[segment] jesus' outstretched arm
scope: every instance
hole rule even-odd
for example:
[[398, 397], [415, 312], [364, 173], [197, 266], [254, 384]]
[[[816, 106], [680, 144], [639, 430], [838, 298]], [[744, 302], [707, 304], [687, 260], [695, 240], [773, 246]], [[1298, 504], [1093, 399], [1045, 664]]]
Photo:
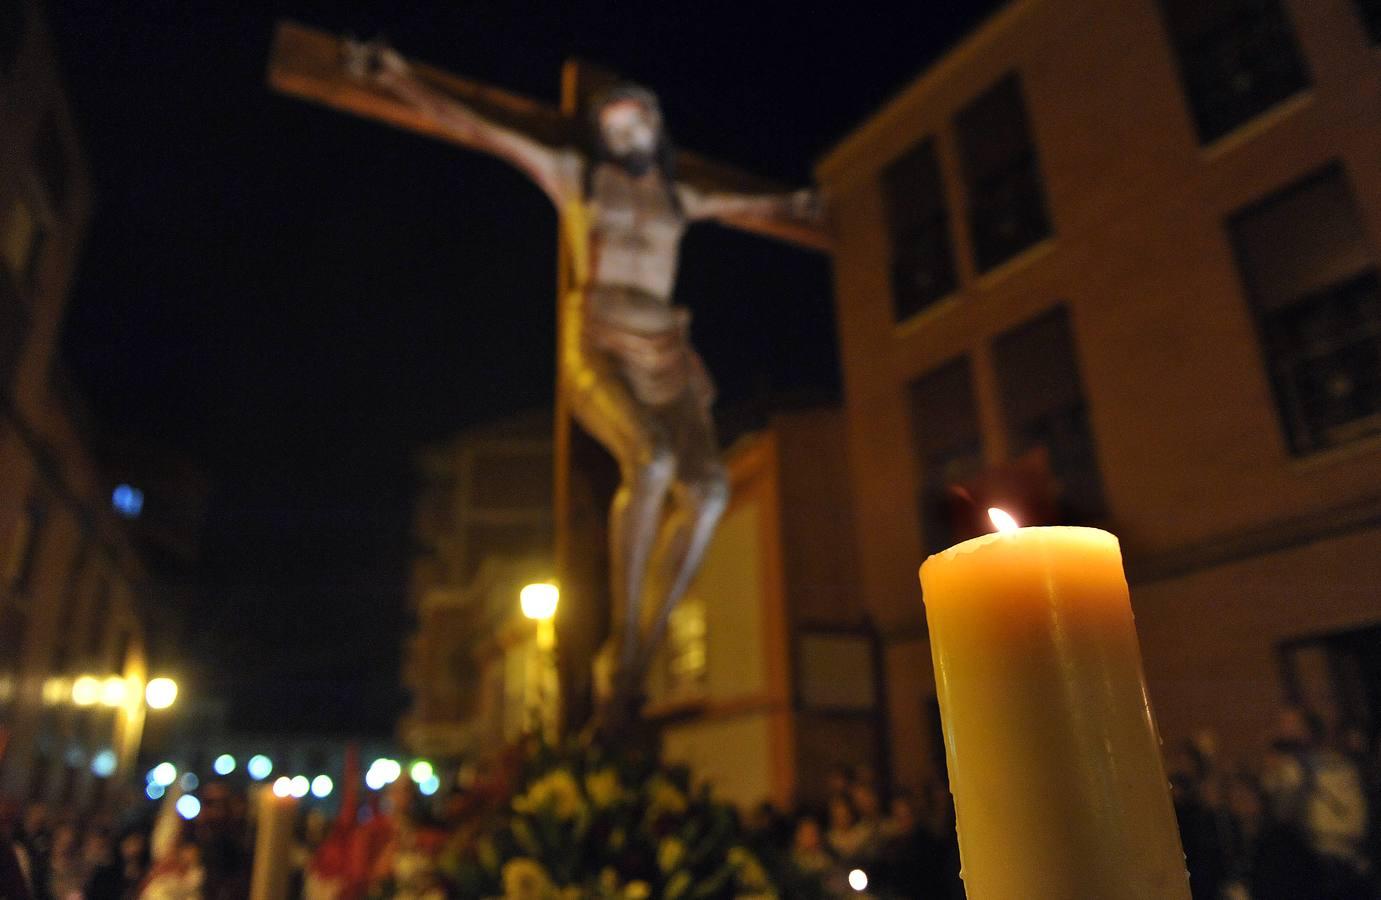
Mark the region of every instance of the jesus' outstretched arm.
[[412, 107], [427, 118], [442, 132], [459, 143], [507, 161], [532, 179], [559, 208], [569, 199], [572, 185], [573, 154], [544, 144], [483, 117], [466, 105], [423, 80], [399, 53], [384, 44], [348, 42], [345, 48], [346, 65], [354, 76], [383, 90]]

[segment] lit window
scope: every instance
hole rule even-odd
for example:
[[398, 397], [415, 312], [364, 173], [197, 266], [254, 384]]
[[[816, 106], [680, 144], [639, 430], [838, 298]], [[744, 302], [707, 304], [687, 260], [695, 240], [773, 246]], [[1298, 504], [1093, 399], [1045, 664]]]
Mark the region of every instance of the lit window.
[[707, 644], [706, 605], [702, 598], [689, 594], [672, 610], [668, 623], [666, 646], [668, 693], [672, 696], [695, 696], [704, 692], [707, 680]]
[[144, 496], [142, 491], [127, 484], [119, 484], [112, 493], [112, 505], [116, 512], [126, 518], [131, 519], [137, 518], [141, 514], [144, 502]]
[[1308, 453], [1381, 431], [1381, 289], [1374, 252], [1368, 240], [1362, 215], [1342, 169], [1334, 164], [1230, 218], [1228, 225], [1254, 312], [1287, 433], [1295, 453]]

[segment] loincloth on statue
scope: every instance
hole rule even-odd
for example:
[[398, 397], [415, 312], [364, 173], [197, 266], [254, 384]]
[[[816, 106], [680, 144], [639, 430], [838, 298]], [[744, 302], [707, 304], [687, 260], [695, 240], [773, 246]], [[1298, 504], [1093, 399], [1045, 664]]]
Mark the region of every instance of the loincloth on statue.
[[668, 406], [690, 394], [701, 396], [708, 405], [712, 389], [701, 360], [691, 347], [689, 339], [690, 312], [682, 307], [676, 307], [653, 295], [629, 288], [615, 287], [595, 287], [586, 296], [582, 338], [587, 347], [609, 359], [636, 399], [650, 406]]

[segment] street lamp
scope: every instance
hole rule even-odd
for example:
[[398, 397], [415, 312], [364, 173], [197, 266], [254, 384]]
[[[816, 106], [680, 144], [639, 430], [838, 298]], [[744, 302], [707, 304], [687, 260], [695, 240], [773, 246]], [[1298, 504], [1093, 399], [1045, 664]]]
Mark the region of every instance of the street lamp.
[[157, 677], [148, 682], [145, 692], [145, 697], [147, 704], [151, 709], [161, 710], [172, 706], [176, 699], [178, 692], [178, 687], [175, 681], [166, 677]]
[[548, 583], [532, 583], [522, 588], [520, 592], [520, 603], [523, 614], [528, 618], [538, 621], [549, 621], [554, 617], [559, 601], [559, 590], [556, 585]]
[[537, 654], [533, 660], [536, 670], [533, 680], [538, 689], [538, 707], [543, 727], [549, 738], [555, 739], [557, 726], [557, 705], [559, 698], [555, 692], [548, 696], [548, 679], [554, 675], [555, 663], [554, 655], [555, 639], [554, 616], [558, 606], [560, 594], [558, 586], [550, 583], [531, 583], [522, 588], [519, 595], [521, 609], [524, 616], [536, 622], [537, 628], [536, 638]]

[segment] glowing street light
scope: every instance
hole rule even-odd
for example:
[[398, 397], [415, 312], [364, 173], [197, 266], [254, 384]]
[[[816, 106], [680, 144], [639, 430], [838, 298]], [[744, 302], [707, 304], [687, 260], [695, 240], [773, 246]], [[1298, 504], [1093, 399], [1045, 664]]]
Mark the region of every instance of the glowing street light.
[[217, 775], [224, 776], [231, 774], [235, 770], [237, 763], [235, 757], [229, 754], [221, 754], [213, 761], [213, 770]]
[[155, 782], [151, 782], [146, 785], [146, 796], [151, 800], [159, 800], [164, 797], [166, 790], [164, 786]]
[[198, 798], [190, 794], [185, 794], [176, 801], [175, 807], [177, 812], [183, 819], [188, 820], [195, 819], [199, 814], [201, 810], [201, 804]]
[[100, 703], [105, 706], [115, 708], [125, 704], [128, 693], [128, 684], [125, 679], [117, 675], [113, 675], [104, 679], [101, 684]]
[[324, 798], [330, 795], [334, 787], [332, 779], [328, 775], [320, 774], [312, 779], [310, 789], [313, 796], [319, 799]]
[[117, 769], [117, 758], [113, 750], [107, 748], [98, 752], [92, 759], [90, 766], [92, 773], [99, 778], [109, 778]]
[[866, 890], [869, 882], [866, 873], [860, 869], [853, 869], [848, 874], [848, 882], [851, 888], [856, 892], [862, 892]]
[[418, 788], [420, 792], [425, 796], [432, 796], [438, 792], [440, 785], [439, 777], [434, 774], [419, 783]]
[[174, 704], [177, 696], [178, 687], [175, 681], [166, 677], [159, 677], [151, 680], [147, 685], [145, 691], [146, 702], [149, 707], [156, 710], [166, 709]]
[[97, 678], [90, 675], [84, 675], [77, 678], [72, 684], [71, 695], [73, 703], [79, 706], [90, 706], [99, 702], [103, 693], [103, 683]]
[[310, 789], [310, 784], [306, 776], [300, 775], [290, 778], [290, 794], [295, 798], [300, 799], [306, 796]]
[[273, 783], [272, 790], [274, 795], [280, 798], [285, 798], [290, 796], [292, 792], [292, 780], [286, 776], [281, 776]]
[[165, 788], [173, 784], [177, 777], [177, 769], [173, 763], [165, 761], [154, 767], [149, 773], [148, 780]]
[[249, 759], [246, 767], [248, 773], [251, 778], [257, 781], [261, 781], [269, 776], [273, 770], [273, 764], [270, 758], [262, 754], [256, 754]]
[[428, 760], [416, 760], [410, 768], [409, 773], [412, 780], [417, 784], [421, 784], [433, 777], [435, 773], [433, 765]]
[[534, 583], [523, 587], [520, 592], [520, 604], [523, 615], [528, 618], [538, 621], [548, 621], [554, 617], [559, 601], [559, 590], [556, 585], [548, 583]]

